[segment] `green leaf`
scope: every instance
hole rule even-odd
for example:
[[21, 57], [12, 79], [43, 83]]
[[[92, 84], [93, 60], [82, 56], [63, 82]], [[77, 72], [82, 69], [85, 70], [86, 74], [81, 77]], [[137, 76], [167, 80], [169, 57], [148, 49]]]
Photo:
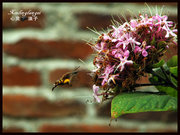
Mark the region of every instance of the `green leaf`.
[[152, 42], [151, 40], [151, 45], [155, 45], [156, 44], [155, 37], [154, 35]]
[[160, 76], [164, 79], [166, 79], [166, 78], [163, 72], [160, 67], [158, 68], [154, 68], [153, 70], [156, 74]]
[[169, 95], [173, 97], [177, 98], [178, 96], [177, 90], [171, 87], [161, 86], [156, 86], [156, 87], [159, 91], [164, 92]]
[[163, 59], [161, 60], [157, 63], [152, 65], [152, 68], [157, 68], [162, 66], [165, 62]]
[[[175, 89], [171, 87], [170, 87], [159, 85], [160, 86], [155, 86], [160, 92], [164, 92], [169, 95], [177, 98], [177, 94], [178, 94], [176, 89]], [[152, 76], [154, 77], [149, 78], [149, 81], [153, 84], [161, 83], [156, 76]]]
[[158, 44], [158, 46], [159, 48], [166, 47], [167, 43], [164, 41], [160, 41]]
[[177, 87], [177, 80], [173, 77], [170, 75], [170, 79], [173, 84], [173, 85]]
[[173, 67], [170, 67], [169, 70], [173, 75], [177, 77], [178, 71], [177, 66]]
[[163, 66], [163, 67], [165, 70], [166, 71], [170, 70], [169, 69], [169, 67], [168, 67], [166, 62]]
[[167, 66], [169, 67], [173, 67], [177, 66], [178, 62], [177, 64], [177, 55], [173, 56], [170, 60], [167, 61]]
[[135, 113], [141, 112], [158, 111], [172, 111], [170, 110], [176, 111], [177, 109], [177, 98], [168, 95], [164, 95], [152, 94], [139, 92], [136, 92], [132, 93], [124, 93], [120, 94], [113, 98], [111, 105], [111, 116], [112, 118], [116, 118], [122, 115], [122, 114]]

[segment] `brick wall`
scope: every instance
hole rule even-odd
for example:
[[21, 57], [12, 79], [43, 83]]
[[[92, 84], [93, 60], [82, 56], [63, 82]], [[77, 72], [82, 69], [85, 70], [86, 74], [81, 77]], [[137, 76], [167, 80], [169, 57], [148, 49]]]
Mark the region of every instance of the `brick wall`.
[[[88, 100], [92, 100], [92, 85], [91, 78], [88, 71], [93, 68], [92, 62], [93, 58], [93, 51], [84, 41], [98, 36], [85, 27], [94, 27], [100, 31], [111, 24], [112, 15], [118, 20], [117, 15], [124, 14], [128, 20], [131, 15], [125, 10], [130, 9], [134, 14], [138, 14], [139, 10], [147, 9], [143, 3], [3, 3], [3, 132], [177, 132], [177, 112], [152, 112], [124, 115], [116, 121], [112, 122], [111, 127], [108, 126], [110, 119], [110, 102], [104, 103], [100, 105], [94, 103], [86, 102]], [[64, 87], [55, 89], [55, 91], [51, 91], [54, 82], [63, 74], [74, 69], [80, 65], [80, 71], [74, 82], [72, 87]], [[37, 20], [11, 21], [12, 15], [8, 14], [12, 9], [17, 10], [41, 12]], [[149, 5], [161, 7], [164, 4], [170, 19], [177, 22], [177, 3], [149, 3]], [[171, 48], [166, 57], [166, 59], [177, 53], [177, 48]], [[139, 82], [148, 82], [148, 78], [144, 78]], [[143, 90], [154, 89], [153, 87], [144, 87]], [[84, 64], [78, 60], [80, 58], [87, 64]]]

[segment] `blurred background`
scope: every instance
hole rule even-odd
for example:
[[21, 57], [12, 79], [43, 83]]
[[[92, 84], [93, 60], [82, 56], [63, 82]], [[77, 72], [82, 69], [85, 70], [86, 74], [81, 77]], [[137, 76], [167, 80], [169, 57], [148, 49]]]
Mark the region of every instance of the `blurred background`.
[[[110, 113], [110, 100], [101, 104], [97, 104], [93, 102], [92, 93], [92, 83], [89, 71], [93, 69], [93, 50], [88, 46], [84, 40], [90, 40], [99, 37], [86, 27], [95, 28], [99, 31], [106, 30], [109, 25], [111, 25], [112, 15], [118, 22], [120, 17], [123, 21], [125, 16], [128, 20], [133, 14], [138, 15], [140, 11], [144, 11], [149, 12], [147, 6], [143, 3], [3, 3], [3, 132], [177, 132], [177, 112], [151, 112], [132, 114], [127, 114], [122, 116], [115, 121], [113, 120], [110, 127], [109, 126], [111, 116]], [[53, 83], [61, 77], [65, 73], [74, 69], [80, 66], [78, 75], [72, 87], [61, 87], [57, 88], [52, 92]], [[177, 22], [177, 3], [146, 3], [155, 11], [157, 5], [158, 11], [165, 5], [163, 12], [166, 12], [169, 17], [169, 20]], [[164, 58], [167, 60], [172, 56], [177, 54], [177, 48], [171, 47]], [[144, 77], [138, 82], [143, 83], [148, 83], [148, 78]], [[142, 87], [141, 90], [155, 90], [155, 87]], [[20, 14], [23, 12], [29, 12], [26, 17], [16, 14], [18, 10]], [[33, 11], [36, 15], [32, 15]], [[85, 62], [80, 61], [79, 59]]]

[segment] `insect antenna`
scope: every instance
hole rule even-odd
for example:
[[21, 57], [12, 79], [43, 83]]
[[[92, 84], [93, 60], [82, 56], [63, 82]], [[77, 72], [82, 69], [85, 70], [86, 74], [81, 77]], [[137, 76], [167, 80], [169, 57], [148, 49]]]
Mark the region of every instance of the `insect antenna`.
[[80, 71], [77, 71], [80, 66], [79, 66], [73, 70], [72, 74], [74, 74], [74, 75], [78, 73]]

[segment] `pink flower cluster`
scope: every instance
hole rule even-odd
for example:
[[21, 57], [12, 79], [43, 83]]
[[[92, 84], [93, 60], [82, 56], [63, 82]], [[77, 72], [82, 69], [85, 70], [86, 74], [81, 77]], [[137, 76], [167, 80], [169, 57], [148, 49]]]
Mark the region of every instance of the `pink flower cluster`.
[[[103, 33], [96, 42], [93, 48], [97, 53], [97, 55], [94, 59], [94, 64], [97, 69], [93, 70], [93, 71], [99, 83], [95, 82], [93, 89], [94, 93], [93, 94], [94, 98], [99, 102], [101, 101], [99, 97], [100, 88], [106, 89], [113, 88], [117, 85], [122, 86], [123, 81], [125, 81], [127, 77], [132, 77], [127, 75], [133, 71], [128, 67], [133, 66], [134, 63], [142, 65], [142, 60], [149, 60], [151, 57], [150, 56], [153, 49], [158, 50], [162, 49], [163, 50], [167, 49], [169, 44], [174, 42], [177, 36], [175, 27], [173, 21], [167, 21], [168, 17], [166, 16], [161, 16], [157, 14], [154, 16], [147, 17], [149, 16], [146, 13], [144, 16], [140, 14], [138, 19], [133, 19], [129, 21], [131, 22], [126, 22], [118, 27], [112, 26], [112, 30], [107, 33]], [[161, 41], [164, 41], [166, 45], [162, 47], [164, 48], [158, 46]], [[149, 64], [154, 63], [152, 59]], [[135, 72], [133, 77], [137, 75]]]

